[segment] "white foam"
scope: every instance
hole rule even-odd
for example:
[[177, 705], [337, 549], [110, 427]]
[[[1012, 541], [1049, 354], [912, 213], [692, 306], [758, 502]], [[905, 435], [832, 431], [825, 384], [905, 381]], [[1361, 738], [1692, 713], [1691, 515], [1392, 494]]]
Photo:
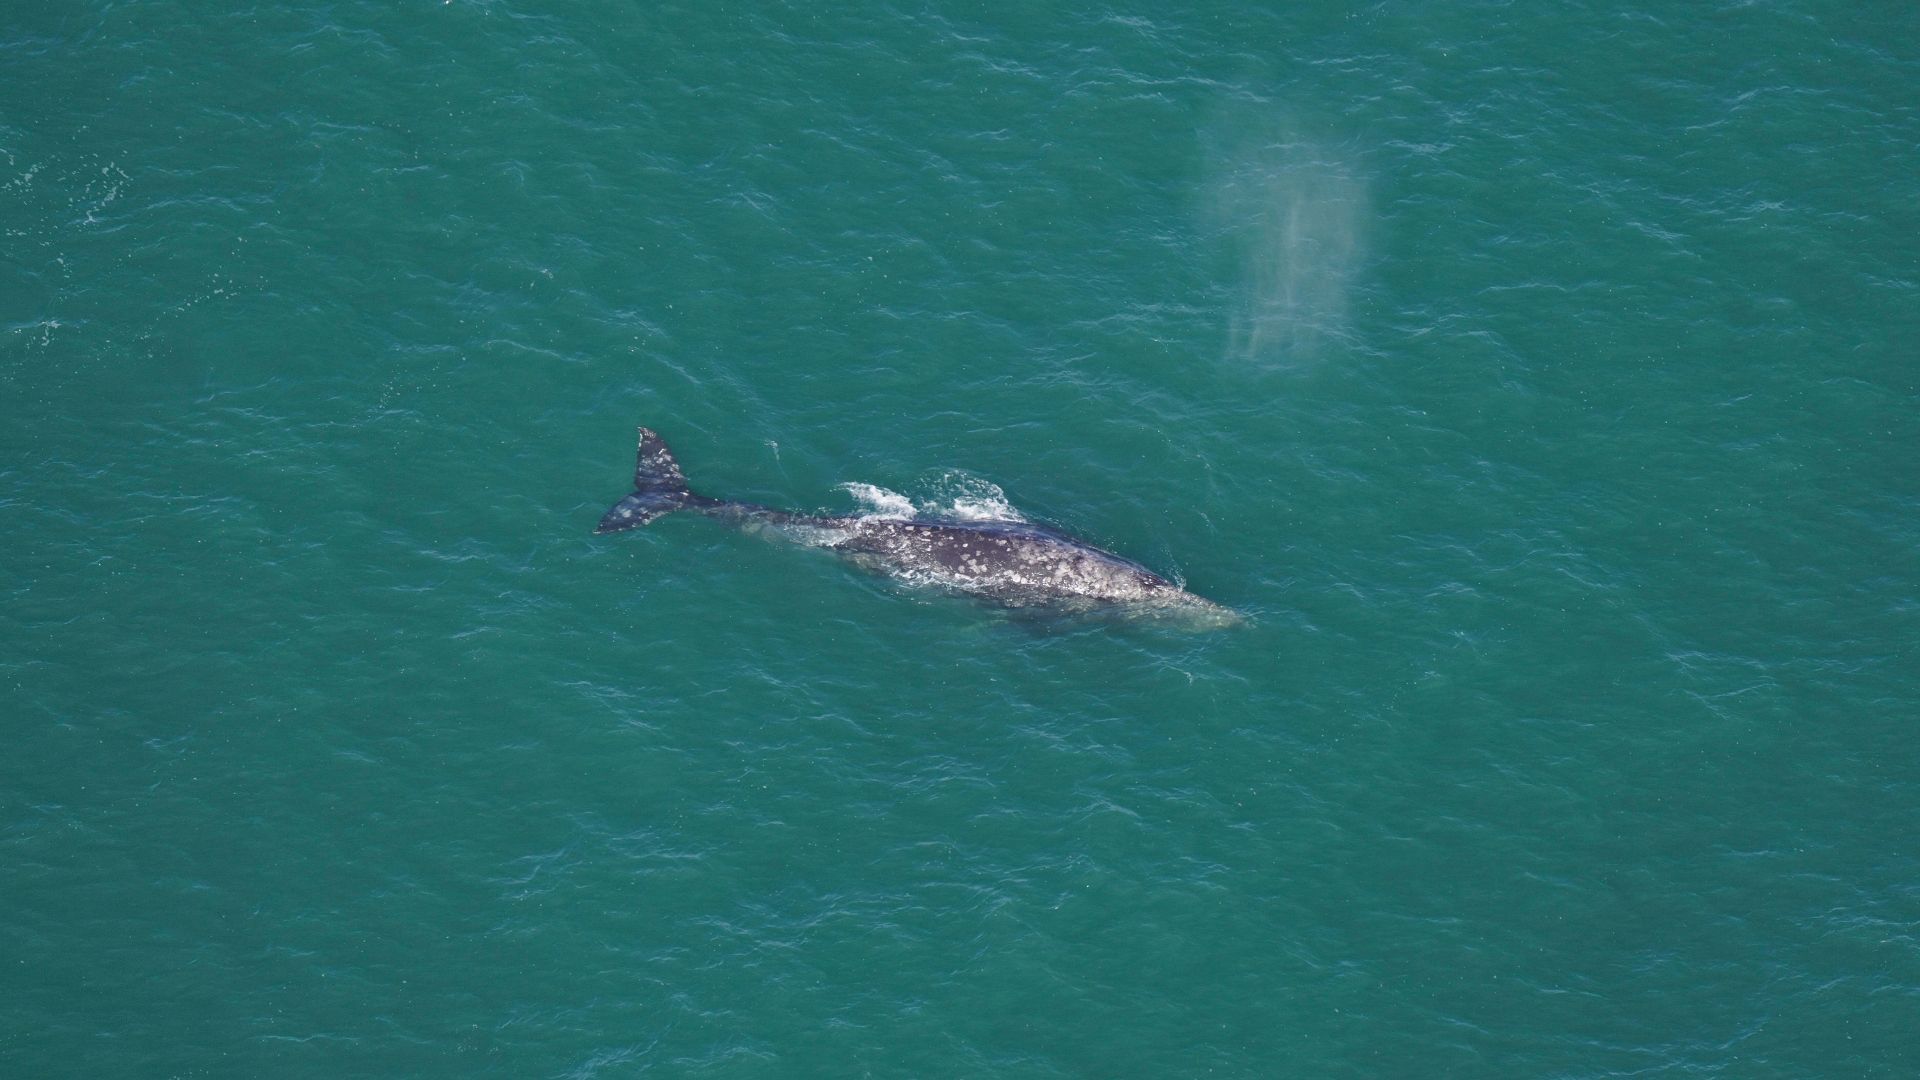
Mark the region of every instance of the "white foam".
[[851, 482], [838, 485], [840, 489], [849, 492], [867, 511], [859, 516], [877, 520], [901, 520], [913, 518], [917, 512], [915, 504], [908, 497], [884, 488], [864, 483]]
[[961, 521], [1004, 521], [1023, 522], [1027, 520], [1008, 500], [1004, 492], [999, 486], [981, 478], [957, 471], [949, 471], [935, 484], [937, 505], [932, 509], [935, 514]]
[[959, 471], [949, 471], [930, 484], [928, 494], [918, 499], [875, 485], [856, 482], [841, 483], [838, 487], [852, 495], [862, 508], [861, 517], [873, 520], [903, 520], [919, 517], [968, 522], [1023, 522], [1027, 520], [1008, 500], [1002, 488], [988, 481]]

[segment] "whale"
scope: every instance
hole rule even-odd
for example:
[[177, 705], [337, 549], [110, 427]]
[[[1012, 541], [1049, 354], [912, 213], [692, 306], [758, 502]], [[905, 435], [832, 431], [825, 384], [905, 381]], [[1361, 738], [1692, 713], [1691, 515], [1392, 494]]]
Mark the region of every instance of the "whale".
[[606, 511], [593, 532], [606, 535], [642, 527], [669, 513], [691, 512], [751, 531], [768, 530], [808, 546], [825, 548], [861, 567], [910, 584], [968, 596], [1002, 607], [1174, 617], [1203, 625], [1223, 625], [1242, 621], [1238, 612], [1187, 591], [1183, 586], [1136, 563], [1050, 527], [1021, 520], [950, 520], [934, 517], [897, 517], [814, 515], [704, 496], [691, 491], [675, 455], [656, 431], [640, 427], [632, 492]]

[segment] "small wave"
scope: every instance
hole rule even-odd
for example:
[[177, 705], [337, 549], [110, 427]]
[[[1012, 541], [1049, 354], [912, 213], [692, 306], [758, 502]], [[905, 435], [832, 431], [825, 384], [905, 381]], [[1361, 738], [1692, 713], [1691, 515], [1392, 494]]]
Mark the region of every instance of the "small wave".
[[915, 498], [875, 485], [857, 482], [841, 483], [838, 488], [852, 495], [863, 509], [862, 517], [878, 520], [902, 520], [919, 517], [971, 522], [999, 521], [1024, 522], [1029, 520], [1013, 506], [999, 486], [981, 478], [957, 471], [948, 471], [926, 486], [931, 489], [925, 497]]
[[963, 521], [1004, 521], [1023, 522], [1027, 520], [1009, 501], [1000, 486], [982, 478], [956, 471], [948, 471], [934, 484], [933, 514]]
[[896, 492], [870, 484], [851, 482], [838, 485], [839, 489], [846, 491], [868, 511], [859, 516], [880, 520], [902, 520], [914, 517], [918, 510], [911, 499]]

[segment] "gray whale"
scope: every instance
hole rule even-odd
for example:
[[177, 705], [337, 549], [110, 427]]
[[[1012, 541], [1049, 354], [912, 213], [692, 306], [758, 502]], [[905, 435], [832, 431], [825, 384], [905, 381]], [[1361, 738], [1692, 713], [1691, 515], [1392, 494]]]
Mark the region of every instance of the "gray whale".
[[808, 515], [698, 495], [690, 491], [676, 459], [657, 433], [641, 427], [633, 492], [606, 511], [594, 532], [603, 534], [641, 527], [669, 512], [691, 511], [747, 528], [771, 528], [799, 542], [830, 549], [857, 564], [906, 581], [978, 597], [1007, 607], [1045, 607], [1068, 611], [1119, 609], [1125, 614], [1172, 615], [1212, 625], [1239, 621], [1238, 613], [1195, 595], [1140, 565], [1049, 528], [1022, 521], [957, 521]]

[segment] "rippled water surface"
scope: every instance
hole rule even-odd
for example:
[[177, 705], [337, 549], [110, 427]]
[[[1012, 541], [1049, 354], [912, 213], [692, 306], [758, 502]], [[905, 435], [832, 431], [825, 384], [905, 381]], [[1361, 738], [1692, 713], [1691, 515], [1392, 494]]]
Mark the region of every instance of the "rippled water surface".
[[[0, 636], [0, 1073], [9, 1076], [1912, 1077], [1920, 1067], [1920, 759], [1915, 752], [1920, 592], [1920, 17], [1903, 4], [1027, 5], [651, 5], [502, 2], [207, 4], [17, 4], [0, 26]], [[1040, 620], [890, 583], [816, 552], [676, 514], [638, 532], [590, 534], [628, 484], [636, 424], [667, 435], [698, 492], [808, 511], [1020, 516], [1077, 534], [1252, 617], [1228, 630]]]

